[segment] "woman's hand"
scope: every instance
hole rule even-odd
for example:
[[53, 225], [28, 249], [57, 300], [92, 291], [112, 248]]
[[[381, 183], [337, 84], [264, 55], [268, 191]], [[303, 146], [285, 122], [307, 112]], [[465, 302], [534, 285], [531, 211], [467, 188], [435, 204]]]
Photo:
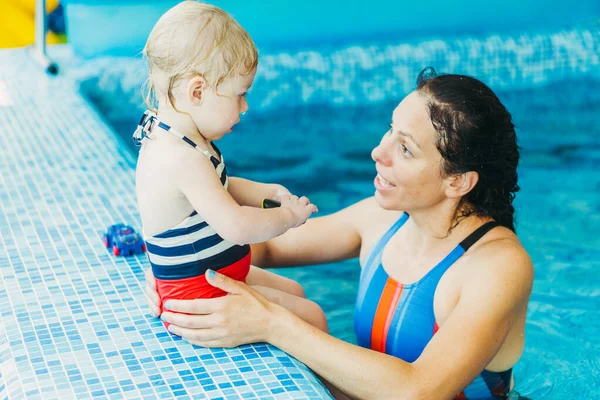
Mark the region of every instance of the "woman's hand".
[[169, 299], [166, 304], [160, 319], [170, 323], [169, 331], [174, 334], [180, 336], [191, 344], [206, 347], [236, 347], [243, 344], [268, 341], [268, 337], [274, 314], [279, 307], [245, 284], [210, 270], [206, 274], [208, 283], [227, 292], [227, 296], [210, 299], [182, 300]]
[[147, 268], [144, 272], [146, 282], [146, 286], [144, 288], [144, 292], [147, 299], [149, 310], [150, 315], [157, 318], [161, 315], [160, 304], [160, 299], [158, 293], [156, 289], [156, 283], [151, 268]]

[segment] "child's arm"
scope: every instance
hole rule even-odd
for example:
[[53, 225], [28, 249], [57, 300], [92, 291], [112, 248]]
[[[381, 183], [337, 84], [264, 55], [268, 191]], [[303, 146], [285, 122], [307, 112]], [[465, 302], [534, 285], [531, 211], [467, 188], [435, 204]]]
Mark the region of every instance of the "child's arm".
[[277, 236], [292, 228], [304, 223], [316, 207], [308, 202], [307, 198], [299, 199], [295, 198], [285, 199], [280, 208], [264, 209], [239, 205], [223, 186], [211, 163], [206, 159], [198, 157], [184, 157], [174, 169], [173, 178], [174, 182], [193, 207], [223, 239], [238, 244], [248, 244], [262, 242]]
[[284, 186], [277, 184], [268, 184], [257, 182], [242, 178], [236, 177], [229, 177], [228, 191], [235, 201], [240, 205], [260, 208], [262, 204], [262, 199], [269, 199], [280, 200], [280, 196], [284, 194], [289, 194], [289, 192]]

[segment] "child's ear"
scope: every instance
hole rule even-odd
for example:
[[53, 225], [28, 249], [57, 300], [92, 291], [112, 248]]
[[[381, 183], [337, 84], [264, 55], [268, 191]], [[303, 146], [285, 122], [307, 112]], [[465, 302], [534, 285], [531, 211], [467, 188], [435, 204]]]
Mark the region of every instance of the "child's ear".
[[473, 170], [468, 172], [464, 173], [447, 178], [446, 196], [449, 198], [460, 198], [464, 196], [470, 192], [474, 187], [477, 183], [479, 179], [479, 174]]
[[202, 93], [206, 86], [206, 81], [204, 77], [200, 75], [195, 75], [197, 76], [192, 77], [188, 83], [187, 90], [188, 97], [191, 103], [196, 106], [200, 105], [202, 101]]

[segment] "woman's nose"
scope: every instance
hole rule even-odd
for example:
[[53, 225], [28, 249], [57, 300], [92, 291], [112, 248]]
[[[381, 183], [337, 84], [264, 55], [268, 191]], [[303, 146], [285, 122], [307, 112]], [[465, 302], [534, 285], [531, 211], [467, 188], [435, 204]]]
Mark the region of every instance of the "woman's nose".
[[391, 161], [388, 152], [388, 146], [386, 145], [385, 136], [380, 143], [373, 149], [371, 155], [373, 160], [378, 163], [384, 165], [390, 165]]

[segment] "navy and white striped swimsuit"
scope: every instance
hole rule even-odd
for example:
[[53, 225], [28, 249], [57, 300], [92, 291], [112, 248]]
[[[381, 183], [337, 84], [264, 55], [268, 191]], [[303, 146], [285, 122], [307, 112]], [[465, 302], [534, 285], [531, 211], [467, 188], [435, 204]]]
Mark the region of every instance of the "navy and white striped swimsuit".
[[[250, 245], [236, 245], [224, 239], [207, 223], [201, 215], [194, 211], [191, 215], [174, 227], [162, 233], [145, 238], [148, 256], [157, 285], [158, 291], [163, 304], [168, 298], [184, 299], [206, 297], [215, 297], [224, 293], [207, 284], [203, 275], [207, 269], [213, 269], [239, 280], [245, 280], [250, 264]], [[153, 126], [174, 134], [206, 156], [212, 163], [226, 190], [229, 185], [223, 156], [215, 145], [210, 142], [220, 159], [214, 157], [209, 151], [200, 148], [191, 140], [165, 123], [158, 121], [157, 116], [147, 110], [134, 134], [134, 142], [139, 145], [149, 133]]]

